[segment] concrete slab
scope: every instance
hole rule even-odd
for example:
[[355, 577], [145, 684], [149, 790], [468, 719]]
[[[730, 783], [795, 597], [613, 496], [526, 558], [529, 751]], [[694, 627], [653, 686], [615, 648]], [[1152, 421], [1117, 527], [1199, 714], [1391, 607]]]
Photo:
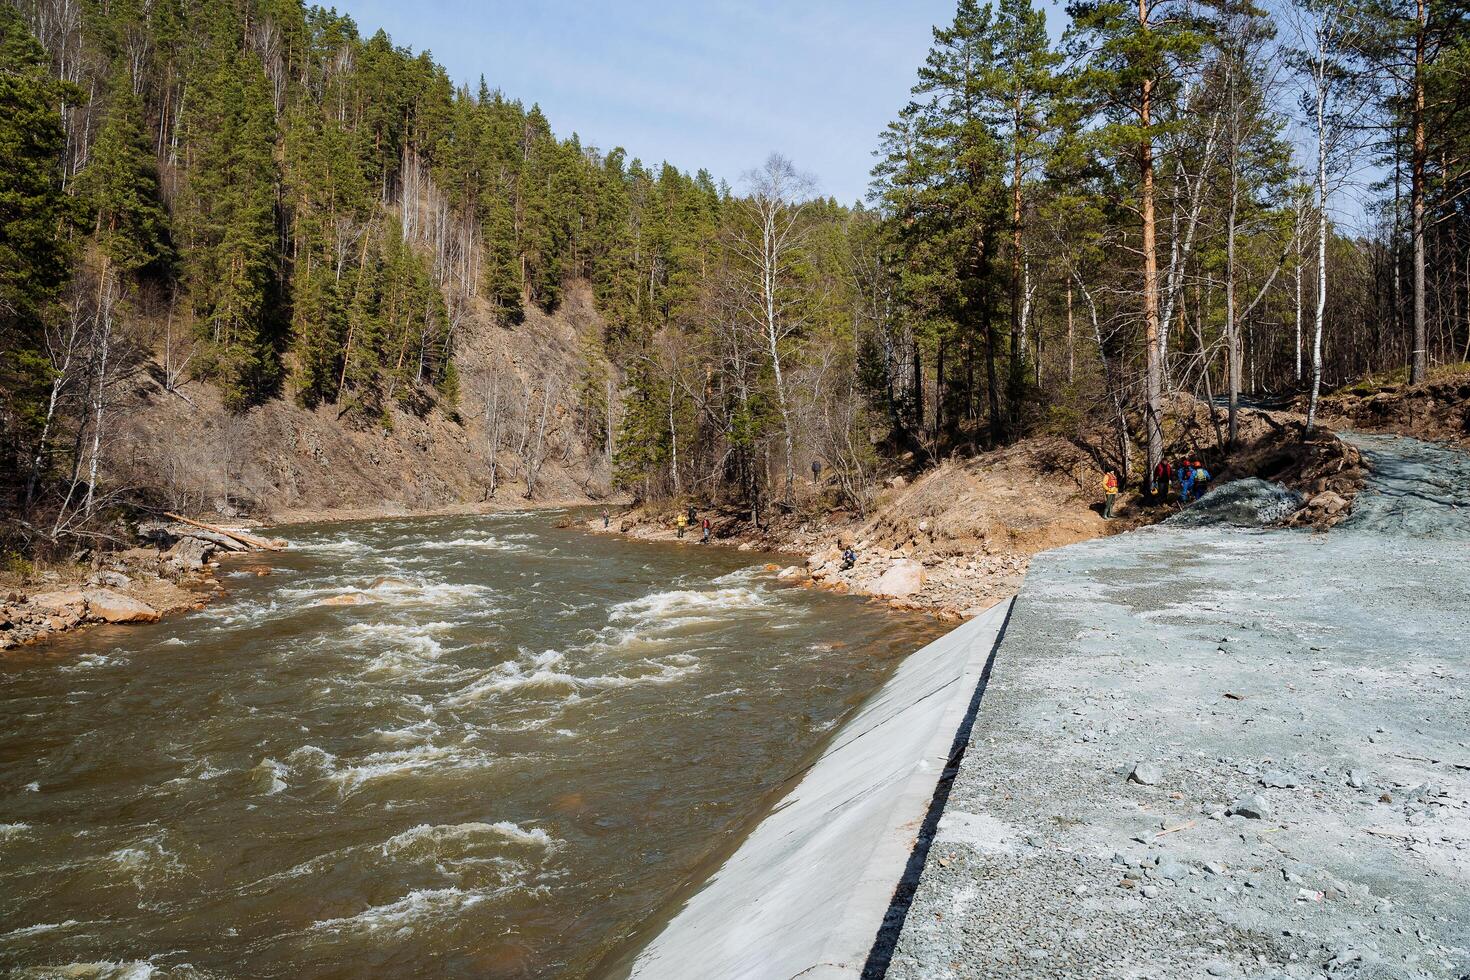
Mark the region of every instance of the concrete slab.
[[831, 746], [701, 890], [697, 892], [635, 959], [632, 976], [649, 980], [731, 980], [739, 978], [827, 980], [860, 976], [906, 868], [961, 726], [967, 721], [985, 667], [1010, 612], [1007, 600], [910, 656], [887, 683], [840, 729]]

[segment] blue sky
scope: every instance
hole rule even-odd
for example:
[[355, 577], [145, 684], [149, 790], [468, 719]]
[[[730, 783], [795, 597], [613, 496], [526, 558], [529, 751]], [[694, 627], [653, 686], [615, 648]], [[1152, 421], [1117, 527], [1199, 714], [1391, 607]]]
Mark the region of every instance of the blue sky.
[[525, 0], [517, 4], [463, 0], [346, 0], [338, 9], [353, 16], [365, 36], [383, 27], [397, 44], [430, 51], [456, 81], [475, 83], [482, 72], [490, 85], [528, 104], [538, 102], [560, 137], [577, 132], [583, 141], [607, 150], [618, 144], [650, 166], [666, 160], [687, 171], [704, 167], [738, 188], [741, 175], [777, 150], [815, 177], [820, 191], [850, 204], [864, 195], [878, 135], [902, 106], [930, 44], [932, 25], [952, 20], [955, 0], [835, 0], [655, 3]]

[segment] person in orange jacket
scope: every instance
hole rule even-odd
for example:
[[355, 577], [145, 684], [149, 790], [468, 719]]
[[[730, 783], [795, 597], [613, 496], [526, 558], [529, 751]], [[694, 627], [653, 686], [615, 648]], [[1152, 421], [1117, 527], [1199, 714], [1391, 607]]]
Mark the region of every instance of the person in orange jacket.
[[1105, 519], [1112, 519], [1115, 505], [1119, 490], [1118, 479], [1114, 472], [1108, 471], [1103, 478], [1102, 484], [1106, 499], [1104, 514]]

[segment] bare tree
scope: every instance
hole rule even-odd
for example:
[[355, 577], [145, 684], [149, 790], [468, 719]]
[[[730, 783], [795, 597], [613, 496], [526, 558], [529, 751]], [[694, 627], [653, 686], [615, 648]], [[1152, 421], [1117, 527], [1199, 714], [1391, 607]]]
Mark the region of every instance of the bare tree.
[[1343, 114], [1353, 115], [1353, 108], [1342, 105], [1352, 92], [1353, 80], [1344, 63], [1345, 53], [1351, 48], [1362, 25], [1348, 7], [1347, 0], [1297, 0], [1295, 26], [1300, 47], [1293, 57], [1305, 84], [1304, 101], [1315, 148], [1315, 208], [1317, 220], [1317, 290], [1311, 358], [1311, 381], [1306, 427], [1308, 433], [1314, 428], [1323, 372], [1323, 338], [1328, 300], [1327, 248], [1330, 234], [1329, 217], [1330, 199], [1345, 170], [1353, 149], [1348, 128], [1342, 121]]
[[814, 192], [811, 178], [798, 172], [787, 158], [773, 153], [759, 169], [745, 174], [750, 194], [739, 203], [747, 219], [737, 225], [731, 239], [732, 249], [741, 262], [747, 287], [743, 313], [755, 324], [773, 371], [777, 408], [782, 420], [786, 503], [792, 502], [795, 482], [793, 418], [786, 367], [788, 340], [802, 328], [805, 313], [801, 301], [804, 290], [795, 267], [806, 245], [809, 230], [805, 212]]
[[[545, 438], [550, 406], [553, 398], [552, 385], [548, 382], [543, 388], [541, 406], [534, 441], [531, 445], [526, 467], [526, 499], [531, 499], [534, 493], [536, 483], [545, 454]], [[527, 420], [529, 430], [529, 414]]]
[[489, 470], [489, 483], [485, 499], [492, 498], [496, 492], [498, 480], [498, 460], [502, 428], [502, 414], [500, 410], [501, 388], [499, 375], [492, 372], [485, 380], [483, 398], [485, 424], [487, 431], [487, 459]]

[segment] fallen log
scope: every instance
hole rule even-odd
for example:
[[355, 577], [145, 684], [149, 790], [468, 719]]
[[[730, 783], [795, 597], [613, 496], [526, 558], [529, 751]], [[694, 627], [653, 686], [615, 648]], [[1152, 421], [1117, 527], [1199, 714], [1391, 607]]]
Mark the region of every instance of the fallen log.
[[207, 543], [231, 552], [241, 553], [250, 551], [255, 549], [234, 537], [220, 533], [179, 523], [175, 523], [169, 526], [170, 533], [179, 538], [189, 538]]
[[275, 551], [284, 550], [286, 546], [284, 542], [264, 538], [198, 521], [170, 512], [165, 512], [165, 516], [189, 525], [233, 539], [249, 547], [258, 549]]

